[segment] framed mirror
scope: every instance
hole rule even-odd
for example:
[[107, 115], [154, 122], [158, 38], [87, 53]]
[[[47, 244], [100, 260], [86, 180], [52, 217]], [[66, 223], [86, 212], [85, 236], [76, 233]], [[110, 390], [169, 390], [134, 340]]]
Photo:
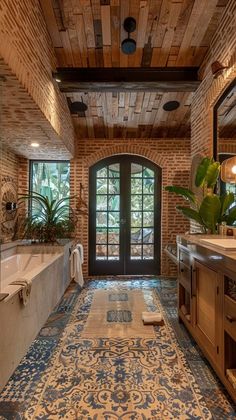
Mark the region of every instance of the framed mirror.
[[[213, 153], [214, 159], [221, 163], [230, 158], [234, 156], [236, 157], [236, 78], [226, 89], [221, 96], [216, 104], [214, 108], [213, 115]], [[230, 182], [226, 182], [220, 181], [220, 185], [218, 187], [221, 192], [230, 191], [234, 193], [235, 197], [235, 204], [236, 202], [236, 185], [236, 177]]]

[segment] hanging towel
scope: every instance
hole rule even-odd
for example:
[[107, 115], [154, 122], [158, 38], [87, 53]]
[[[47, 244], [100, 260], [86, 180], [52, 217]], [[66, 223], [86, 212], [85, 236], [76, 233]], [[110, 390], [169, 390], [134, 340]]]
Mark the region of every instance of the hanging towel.
[[77, 244], [76, 247], [78, 250], [80, 254], [81, 262], [82, 265], [84, 262], [84, 256], [83, 245], [81, 244]]
[[142, 319], [144, 324], [154, 324], [163, 323], [163, 318], [161, 313], [159, 312], [142, 312]]
[[77, 246], [73, 251], [72, 251], [70, 259], [71, 274], [71, 278], [82, 287], [84, 283], [82, 269], [82, 262], [81, 253]]
[[22, 286], [22, 287], [19, 292], [19, 296], [20, 300], [23, 304], [25, 306], [28, 304], [30, 296], [32, 284], [31, 280], [18, 278], [20, 279], [18, 279], [10, 283], [10, 285], [18, 285]]

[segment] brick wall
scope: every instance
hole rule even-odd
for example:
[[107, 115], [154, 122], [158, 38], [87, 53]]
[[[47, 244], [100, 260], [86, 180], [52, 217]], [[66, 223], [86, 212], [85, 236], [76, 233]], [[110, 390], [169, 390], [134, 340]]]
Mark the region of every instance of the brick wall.
[[[98, 161], [106, 157], [114, 155], [127, 153], [142, 156], [152, 161], [162, 168], [162, 183], [163, 187], [170, 184], [175, 184], [184, 186], [188, 186], [189, 180], [190, 158], [190, 142], [186, 139], [160, 139], [156, 140], [148, 139], [142, 139], [100, 140], [80, 139], [77, 144], [75, 158], [71, 162], [71, 195], [75, 194], [78, 198], [80, 182], [82, 182], [84, 189], [84, 199], [88, 204], [89, 196], [88, 186], [89, 176], [89, 168]], [[181, 198], [177, 198], [173, 195], [163, 191], [162, 194], [162, 230], [161, 235], [162, 243], [162, 258], [161, 271], [163, 275], [176, 275], [176, 269], [163, 252], [164, 247], [168, 243], [174, 243], [176, 239], [176, 234], [185, 233], [189, 228], [189, 223], [180, 214], [176, 212], [175, 205], [183, 203]], [[84, 275], [88, 275], [88, 216], [84, 215], [78, 215], [78, 222], [76, 235], [76, 239], [83, 243], [85, 254]]]
[[65, 97], [61, 94], [56, 83], [52, 77], [52, 69], [56, 69], [56, 60], [51, 40], [47, 31], [46, 25], [40, 5], [38, 0], [1, 0], [0, 5], [0, 55], [16, 76], [21, 84], [27, 91], [44, 115], [49, 124], [53, 127], [59, 138], [62, 139], [67, 148], [73, 156], [74, 140], [74, 130]]
[[[229, 0], [229, 1], [219, 27], [218, 27], [207, 54], [200, 70], [201, 83], [193, 98], [191, 113], [191, 154], [193, 155], [200, 152], [206, 155], [212, 155], [213, 145], [213, 107], [224, 90], [236, 76], [236, 0]], [[217, 60], [230, 67], [221, 75], [214, 80], [211, 70], [211, 63]]]
[[[18, 178], [19, 158], [13, 153], [5, 147], [0, 147], [0, 171], [1, 203], [3, 203], [3, 195], [6, 191], [9, 185], [14, 187], [16, 192], [18, 188]], [[2, 224], [3, 219], [2, 206], [0, 208], [0, 214], [1, 240], [4, 242], [10, 241], [12, 237], [12, 233], [9, 232]]]

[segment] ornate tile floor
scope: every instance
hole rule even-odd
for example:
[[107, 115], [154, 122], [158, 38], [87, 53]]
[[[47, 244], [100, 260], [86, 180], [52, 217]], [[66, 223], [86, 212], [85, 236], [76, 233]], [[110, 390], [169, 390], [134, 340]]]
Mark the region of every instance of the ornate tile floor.
[[[236, 419], [235, 407], [196, 344], [191, 338], [184, 327], [178, 323], [176, 311], [176, 281], [161, 279], [118, 281], [92, 281], [80, 294], [76, 285], [70, 285], [61, 302], [50, 317], [19, 366], [0, 395], [0, 418], [9, 420], [18, 419], [125, 420], [192, 419]], [[155, 327], [155, 337], [123, 338], [91, 337], [81, 338], [94, 295], [97, 289], [109, 290], [109, 304], [120, 302], [125, 305], [130, 291], [141, 289], [149, 312], [161, 308], [165, 319], [165, 326]], [[112, 314], [110, 319], [126, 324], [132, 321], [132, 313], [117, 312]]]

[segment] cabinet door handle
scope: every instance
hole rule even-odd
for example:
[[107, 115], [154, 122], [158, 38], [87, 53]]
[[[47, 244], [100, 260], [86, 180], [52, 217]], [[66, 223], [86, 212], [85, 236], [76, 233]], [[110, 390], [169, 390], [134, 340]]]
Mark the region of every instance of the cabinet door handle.
[[235, 318], [231, 317], [230, 315], [226, 315], [226, 319], [231, 323], [235, 321]]

